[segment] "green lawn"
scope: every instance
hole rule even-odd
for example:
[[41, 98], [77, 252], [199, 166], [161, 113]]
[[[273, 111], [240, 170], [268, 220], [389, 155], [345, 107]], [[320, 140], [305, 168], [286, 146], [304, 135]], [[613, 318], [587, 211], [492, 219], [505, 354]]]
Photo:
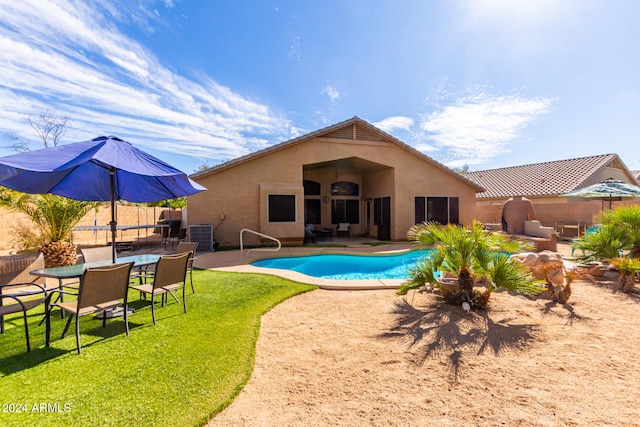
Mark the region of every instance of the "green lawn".
[[131, 305], [137, 310], [130, 317], [130, 336], [125, 336], [123, 319], [110, 320], [103, 329], [100, 321], [88, 316], [81, 318], [82, 355], [76, 353], [73, 326], [66, 338], [59, 339], [65, 322], [56, 313], [52, 318], [52, 346], [46, 349], [44, 327], [38, 325], [43, 313], [36, 310], [30, 311], [31, 353], [26, 352], [22, 320], [13, 316], [7, 317], [5, 334], [0, 337], [0, 425], [5, 426], [173, 426], [196, 426], [205, 422], [229, 404], [248, 380], [252, 371], [261, 316], [277, 304], [293, 296], [317, 288], [273, 276], [205, 271], [194, 271], [195, 295], [188, 286], [187, 297], [188, 314], [183, 314], [182, 305], [173, 300], [165, 307], [156, 306], [157, 326], [152, 325], [150, 303], [139, 301], [138, 293], [130, 292]]

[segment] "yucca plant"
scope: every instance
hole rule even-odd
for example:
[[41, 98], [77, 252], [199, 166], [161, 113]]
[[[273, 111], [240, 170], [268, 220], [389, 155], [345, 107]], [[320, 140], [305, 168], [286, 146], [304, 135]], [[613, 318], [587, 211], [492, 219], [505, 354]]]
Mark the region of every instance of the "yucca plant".
[[30, 239], [26, 238], [22, 241], [38, 247], [27, 247], [19, 248], [25, 251], [36, 249], [44, 253], [46, 266], [65, 265], [75, 262], [76, 256], [75, 246], [69, 241], [73, 227], [91, 210], [97, 208], [98, 204], [94, 202], [78, 201], [51, 194], [36, 195], [22, 193], [3, 188], [0, 192], [0, 205], [25, 214], [33, 223], [36, 227]]
[[[433, 247], [434, 251], [427, 259], [419, 263], [410, 272], [410, 280], [398, 290], [398, 295], [406, 294], [409, 290], [418, 288], [426, 282], [439, 287], [438, 277], [448, 273], [458, 278], [459, 292], [442, 292], [448, 303], [458, 305], [467, 301], [472, 307], [481, 308], [486, 307], [489, 297], [494, 290], [502, 288], [528, 294], [535, 294], [543, 289], [535, 281], [526, 267], [519, 263], [511, 262], [507, 254], [529, 249], [531, 245], [516, 239], [512, 239], [505, 235], [488, 232], [481, 223], [475, 221], [469, 228], [455, 225], [442, 225], [435, 223], [424, 223], [413, 226], [408, 232], [408, 239], [424, 247]], [[474, 290], [475, 281], [482, 281], [487, 284], [484, 293]]]

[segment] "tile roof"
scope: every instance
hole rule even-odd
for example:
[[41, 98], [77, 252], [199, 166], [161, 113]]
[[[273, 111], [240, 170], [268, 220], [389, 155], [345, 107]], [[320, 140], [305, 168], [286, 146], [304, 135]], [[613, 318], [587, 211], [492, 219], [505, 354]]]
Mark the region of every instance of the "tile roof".
[[482, 193], [477, 193], [477, 199], [503, 198], [521, 195], [526, 196], [554, 196], [566, 193], [581, 187], [582, 183], [592, 176], [602, 168], [613, 163], [617, 166], [626, 170], [626, 167], [616, 154], [605, 154], [594, 156], [586, 157], [517, 166], [462, 173], [468, 178], [487, 190]]

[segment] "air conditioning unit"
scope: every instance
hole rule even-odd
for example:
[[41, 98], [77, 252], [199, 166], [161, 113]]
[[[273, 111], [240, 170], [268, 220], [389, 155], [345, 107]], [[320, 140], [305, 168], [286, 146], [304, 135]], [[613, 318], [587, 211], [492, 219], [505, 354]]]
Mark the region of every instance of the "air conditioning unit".
[[200, 224], [196, 225], [189, 225], [189, 241], [194, 242], [198, 242], [197, 252], [203, 251], [204, 252], [213, 250], [213, 226], [209, 224]]

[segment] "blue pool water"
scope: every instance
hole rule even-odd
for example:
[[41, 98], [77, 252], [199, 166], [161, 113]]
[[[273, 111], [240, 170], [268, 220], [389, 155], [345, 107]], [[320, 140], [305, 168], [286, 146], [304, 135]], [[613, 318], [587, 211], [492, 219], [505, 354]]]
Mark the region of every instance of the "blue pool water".
[[400, 254], [386, 255], [374, 255], [321, 254], [295, 257], [287, 257], [266, 259], [253, 262], [252, 265], [259, 267], [291, 270], [315, 277], [338, 280], [398, 279], [404, 279], [408, 278], [409, 269], [415, 265], [418, 259], [425, 257], [429, 254], [430, 250], [420, 250]]

